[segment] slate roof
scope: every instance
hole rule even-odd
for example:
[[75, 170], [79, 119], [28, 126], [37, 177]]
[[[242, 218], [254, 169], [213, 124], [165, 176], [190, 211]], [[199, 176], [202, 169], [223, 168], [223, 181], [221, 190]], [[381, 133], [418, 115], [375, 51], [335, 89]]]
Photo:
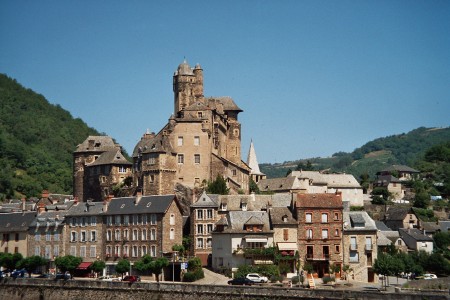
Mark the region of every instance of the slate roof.
[[[408, 236], [415, 240], [415, 241], [424, 242], [433, 242], [433, 239], [430, 237], [426, 235], [425, 235], [419, 230], [415, 228], [410, 228], [412, 229], [399, 229], [399, 233], [403, 240], [406, 242], [407, 239], [404, 238], [404, 236]], [[414, 247], [409, 247], [412, 248], [416, 248]]]
[[380, 246], [387, 246], [391, 245], [393, 241], [386, 236], [385, 233], [385, 232], [378, 231], [377, 234], [377, 245]]
[[206, 194], [206, 192], [203, 192], [198, 198], [196, 202], [190, 206], [193, 207], [212, 207], [217, 208], [219, 207], [218, 200], [219, 195], [215, 194]]
[[76, 204], [71, 206], [67, 214], [69, 216], [85, 216], [98, 215], [103, 213], [103, 202], [96, 202], [88, 201], [86, 202], [79, 202]]
[[287, 177], [264, 179], [260, 180], [257, 185], [261, 192], [262, 191], [274, 191], [272, 192], [281, 191], [286, 191], [300, 189], [300, 184], [298, 181], [297, 177], [293, 176], [289, 176]]
[[412, 213], [414, 213], [412, 209], [408, 207], [391, 207], [393, 206], [389, 207], [385, 215], [386, 222], [387, 221], [403, 221], [407, 214]]
[[247, 158], [247, 163], [248, 165], [251, 169], [251, 174], [258, 175], [266, 175], [260, 171], [259, 165], [257, 159], [256, 153], [252, 139], [251, 141]]
[[222, 105], [224, 111], [235, 111], [242, 112], [243, 110], [239, 108], [231, 97], [230, 97], [224, 96], [226, 97], [210, 97], [206, 98], [209, 107], [216, 110], [219, 103]]
[[393, 165], [391, 166], [386, 168], [376, 173], [378, 174], [383, 173], [396, 171], [400, 172], [415, 173], [420, 173], [420, 171], [416, 170], [405, 165]]
[[95, 161], [88, 165], [90, 166], [109, 165], [113, 164], [114, 165], [132, 165], [132, 163], [127, 160], [122, 154], [119, 150], [115, 150], [111, 151], [108, 151], [101, 154]]
[[441, 221], [439, 222], [441, 229], [441, 231], [444, 232], [448, 232], [450, 229], [450, 221]]
[[[375, 221], [364, 211], [351, 211], [349, 212], [344, 212], [343, 215], [343, 221], [346, 226], [344, 226], [344, 231], [377, 231], [377, 227]], [[363, 227], [359, 227], [359, 225], [363, 225]]]
[[227, 205], [227, 210], [229, 211], [242, 210], [241, 203], [247, 203], [247, 211], [259, 211], [263, 209], [267, 209], [270, 204], [271, 199], [270, 195], [258, 195], [252, 194], [250, 195], [219, 195], [218, 200], [219, 206], [223, 203]]
[[[262, 211], [230, 211], [227, 215], [227, 221], [229, 226], [224, 229], [223, 233], [249, 233], [244, 229], [244, 225], [250, 220], [254, 220], [255, 224], [257, 219], [259, 224], [263, 224], [263, 229], [262, 233], [273, 233], [270, 229], [269, 213]], [[253, 235], [256, 232], [252, 232]]]
[[312, 180], [313, 184], [316, 185], [326, 185], [327, 183], [326, 179], [322, 176], [324, 175], [317, 171], [306, 171], [300, 170], [302, 171], [292, 171], [290, 175], [290, 176], [294, 176], [300, 179], [308, 179]]
[[300, 179], [307, 179], [312, 180], [312, 185], [326, 185], [331, 188], [361, 188], [359, 183], [352, 174], [323, 174], [317, 171], [306, 171], [300, 170], [302, 171], [295, 171], [291, 172], [290, 176], [294, 176]]
[[389, 185], [389, 183], [401, 183], [401, 181], [397, 178], [391, 175], [379, 175], [375, 181], [374, 183], [376, 186], [385, 187]]
[[65, 218], [68, 212], [67, 210], [63, 211], [45, 211], [37, 215], [35, 219], [31, 222], [29, 227], [34, 227], [38, 226], [40, 227], [53, 226], [57, 226], [55, 227], [61, 226], [65, 224]]
[[6, 213], [0, 214], [0, 232], [4, 233], [11, 232], [23, 231], [27, 231], [30, 225], [36, 217], [37, 213], [35, 212], [26, 212], [22, 213]]
[[132, 214], [155, 213], [165, 213], [175, 199], [175, 195], [154, 195], [150, 196], [142, 196], [140, 200], [135, 204], [137, 197], [128, 197], [114, 198], [110, 200], [107, 210], [104, 214], [107, 215]]
[[76, 152], [85, 152], [89, 151], [96, 152], [102, 152], [120, 149], [120, 146], [114, 142], [112, 138], [108, 136], [89, 136], [84, 142], [78, 145], [75, 151]]
[[[292, 225], [297, 224], [297, 220], [294, 217], [291, 211], [288, 207], [274, 207], [269, 210], [269, 212], [271, 223], [271, 224], [276, 225], [283, 225], [287, 224]], [[283, 217], [286, 217], [286, 221], [283, 220]]]
[[426, 233], [434, 233], [438, 231], [441, 231], [441, 225], [435, 222], [421, 222], [421, 225], [422, 229], [426, 231]]
[[375, 221], [376, 226], [379, 231], [392, 231], [392, 229], [391, 229], [385, 225], [382, 221]]
[[342, 198], [340, 194], [328, 193], [322, 193], [318, 194], [297, 194], [296, 207], [303, 208], [343, 208]]

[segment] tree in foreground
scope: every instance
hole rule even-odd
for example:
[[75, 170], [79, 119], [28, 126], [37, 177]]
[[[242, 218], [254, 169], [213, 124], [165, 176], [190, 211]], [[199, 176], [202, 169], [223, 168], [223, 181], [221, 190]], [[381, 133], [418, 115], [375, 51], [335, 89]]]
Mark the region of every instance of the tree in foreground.
[[158, 258], [154, 258], [149, 255], [144, 255], [141, 259], [135, 262], [134, 267], [138, 270], [142, 272], [150, 272], [150, 273], [155, 275], [157, 283], [158, 282], [160, 281], [160, 273], [161, 275], [163, 269], [169, 265], [169, 261], [164, 257]]
[[82, 261], [82, 259], [83, 258], [70, 255], [65, 255], [67, 256], [57, 257], [55, 260], [55, 264], [59, 269], [60, 271], [64, 273], [68, 271], [72, 274], [73, 274], [74, 270], [79, 266]]
[[120, 259], [115, 267], [115, 271], [120, 274], [122, 275], [122, 280], [124, 275], [124, 274], [130, 270], [130, 262], [126, 259]]
[[32, 273], [32, 272], [36, 270], [38, 267], [47, 265], [48, 261], [48, 260], [39, 256], [31, 256], [26, 258], [25, 258], [18, 262], [17, 265], [18, 268], [22, 268], [26, 270], [29, 275], [30, 278]]
[[97, 274], [97, 278], [98, 276], [98, 274], [103, 271], [106, 266], [105, 262], [100, 260], [96, 260], [91, 264], [90, 269]]
[[16, 269], [17, 267], [18, 262], [22, 260], [23, 258], [22, 254], [18, 253], [13, 253], [15, 254], [9, 253], [0, 253], [0, 266], [10, 270]]

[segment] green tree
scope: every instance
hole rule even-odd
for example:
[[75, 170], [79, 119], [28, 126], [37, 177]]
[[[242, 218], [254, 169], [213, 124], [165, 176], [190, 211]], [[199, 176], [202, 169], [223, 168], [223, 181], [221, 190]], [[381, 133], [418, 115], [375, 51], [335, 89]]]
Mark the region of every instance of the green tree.
[[[377, 258], [373, 266], [373, 269], [376, 274], [383, 275], [384, 277], [393, 275], [391, 266], [392, 260], [392, 256], [388, 254], [383, 253], [379, 253]], [[385, 289], [386, 287], [387, 283], [385, 279], [384, 283]]]
[[225, 180], [221, 175], [217, 175], [216, 179], [208, 184], [206, 191], [211, 194], [228, 195], [230, 190], [227, 186], [227, 184]]
[[188, 267], [187, 271], [184, 276], [183, 280], [186, 281], [191, 282], [204, 278], [204, 272], [202, 268], [202, 264], [200, 258], [196, 257], [192, 258], [188, 261]]
[[372, 197], [372, 204], [380, 204], [384, 205], [385, 204], [390, 200], [391, 196], [391, 195], [386, 188], [378, 187], [377, 187], [373, 189], [371, 193]]
[[73, 274], [74, 270], [79, 266], [82, 261], [82, 257], [76, 257], [71, 255], [67, 255], [65, 256], [57, 257], [55, 260], [55, 264], [60, 270], [60, 271], [64, 273], [68, 271], [72, 274]]
[[18, 262], [20, 262], [23, 258], [22, 254], [18, 253], [10, 254], [12, 253], [0, 253], [0, 266], [4, 267], [4, 268], [12, 270], [18, 268]]
[[34, 272], [37, 268], [41, 266], [45, 266], [48, 264], [48, 260], [39, 256], [31, 256], [21, 260], [17, 263], [17, 267], [22, 269], [22, 268], [26, 270], [28, 272], [29, 276], [30, 278], [33, 271]]
[[423, 208], [427, 208], [429, 205], [430, 201], [430, 197], [429, 193], [423, 190], [416, 193], [415, 196], [413, 204], [414, 207]]
[[186, 250], [184, 246], [185, 245], [180, 245], [176, 244], [172, 246], [172, 251], [177, 251], [180, 257], [184, 257], [185, 251]]
[[249, 187], [250, 193], [260, 194], [260, 191], [258, 186], [252, 178], [250, 178]]
[[105, 269], [106, 265], [105, 261], [97, 260], [91, 264], [90, 268], [93, 272], [97, 273], [97, 275]]
[[126, 259], [120, 259], [115, 267], [115, 271], [120, 274], [122, 275], [122, 280], [124, 275], [124, 274], [129, 271], [130, 271], [130, 262]]
[[150, 264], [150, 272], [155, 275], [157, 282], [159, 282], [160, 274], [161, 274], [163, 269], [169, 265], [169, 263], [168, 259], [164, 257], [159, 257], [161, 258], [157, 258], [151, 263]]

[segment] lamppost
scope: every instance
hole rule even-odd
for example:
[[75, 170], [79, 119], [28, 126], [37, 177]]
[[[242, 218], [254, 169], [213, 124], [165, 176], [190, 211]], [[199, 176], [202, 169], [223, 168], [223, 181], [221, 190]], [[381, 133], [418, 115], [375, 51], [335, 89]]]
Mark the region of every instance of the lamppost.
[[172, 268], [173, 266], [172, 270], [173, 268], [172, 272], [173, 270], [172, 277], [172, 282], [174, 282], [175, 267], [174, 269], [175, 262], [177, 255], [177, 251], [174, 251], [172, 257]]

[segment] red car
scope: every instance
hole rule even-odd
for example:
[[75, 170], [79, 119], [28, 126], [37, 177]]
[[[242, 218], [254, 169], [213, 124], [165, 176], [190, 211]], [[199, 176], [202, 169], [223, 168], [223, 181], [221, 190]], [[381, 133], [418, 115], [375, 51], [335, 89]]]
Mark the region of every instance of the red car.
[[138, 277], [139, 276], [130, 275], [129, 276], [125, 276], [122, 281], [127, 281], [125, 282], [133, 283], [139, 281], [140, 281]]

